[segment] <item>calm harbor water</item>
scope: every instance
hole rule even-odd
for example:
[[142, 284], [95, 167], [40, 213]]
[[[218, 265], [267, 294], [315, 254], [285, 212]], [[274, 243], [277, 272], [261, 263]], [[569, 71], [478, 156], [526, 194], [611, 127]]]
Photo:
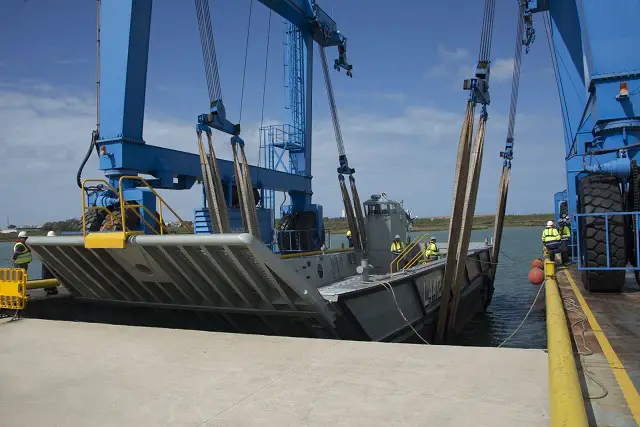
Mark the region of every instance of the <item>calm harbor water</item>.
[[[523, 227], [521, 228], [505, 228], [501, 248], [503, 252], [500, 256], [493, 299], [487, 313], [475, 317], [458, 338], [456, 344], [479, 346], [496, 346], [503, 342], [520, 324], [534, 300], [538, 288], [528, 283], [527, 276], [532, 259], [540, 255], [540, 227]], [[517, 334], [506, 343], [504, 347], [531, 348], [546, 348], [546, 337], [544, 303], [544, 296], [541, 294], [529, 317]], [[0, 267], [9, 267], [13, 244], [9, 242], [0, 242]], [[486, 230], [474, 230], [471, 237], [472, 241], [482, 241], [486, 238], [492, 238], [493, 229]], [[41, 278], [41, 263], [35, 259], [29, 269], [29, 277], [33, 279]], [[331, 247], [336, 248], [347, 240], [343, 234], [335, 235], [331, 234]], [[447, 232], [433, 232], [432, 235], [442, 242], [447, 240]]]

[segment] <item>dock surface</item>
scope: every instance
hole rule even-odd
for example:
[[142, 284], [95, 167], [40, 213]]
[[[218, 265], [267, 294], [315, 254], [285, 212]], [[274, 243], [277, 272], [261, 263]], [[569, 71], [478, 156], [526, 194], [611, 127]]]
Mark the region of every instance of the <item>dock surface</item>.
[[640, 397], [638, 393], [640, 386], [640, 290], [631, 272], [627, 273], [625, 286], [621, 294], [592, 293], [584, 290], [580, 273], [575, 266], [558, 271], [557, 277], [569, 323], [573, 333], [574, 343], [577, 353], [576, 360], [581, 378], [587, 413], [592, 425], [624, 427], [640, 425]]
[[540, 426], [548, 424], [548, 365], [546, 352], [538, 350], [416, 345], [277, 337], [25, 319], [12, 322], [2, 319], [0, 323], [0, 410], [2, 426], [94, 426], [332, 426]]

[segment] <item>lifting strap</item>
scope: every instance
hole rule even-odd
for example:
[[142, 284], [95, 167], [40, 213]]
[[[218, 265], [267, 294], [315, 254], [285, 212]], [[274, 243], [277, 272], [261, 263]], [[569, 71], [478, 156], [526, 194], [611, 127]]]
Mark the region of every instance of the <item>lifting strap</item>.
[[[437, 342], [442, 342], [446, 336], [446, 332], [455, 326], [456, 314], [460, 296], [466, 263], [476, 201], [476, 197], [481, 169], [487, 116], [486, 105], [488, 101], [488, 81], [490, 73], [488, 71], [483, 78], [487, 96], [480, 115], [480, 121], [477, 131], [472, 154], [472, 142], [474, 126], [475, 106], [478, 101], [472, 90], [467, 105], [458, 146], [458, 155], [454, 180], [453, 203], [449, 229], [449, 238], [441, 301], [439, 309], [436, 336]], [[483, 69], [488, 70], [490, 64], [493, 23], [495, 8], [495, 0], [485, 0], [480, 48], [477, 70]]]
[[[332, 120], [338, 150], [340, 167], [338, 177], [342, 196], [349, 228], [351, 230], [354, 247], [366, 253], [366, 239], [364, 225], [364, 217], [362, 207], [353, 174], [355, 170], [349, 168], [344, 146], [337, 109], [333, 92], [331, 80], [324, 47], [318, 45], [319, 51]], [[353, 198], [353, 204], [352, 202], [345, 183], [343, 173], [349, 174], [350, 187]]]
[[475, 110], [475, 104], [470, 98], [467, 103], [466, 111], [459, 140], [455, 177], [454, 178], [454, 194], [451, 218], [450, 217], [448, 247], [443, 280], [443, 286], [438, 318], [436, 338], [438, 342], [442, 341], [444, 337], [447, 323], [447, 317], [451, 296], [452, 285], [457, 267], [459, 239], [465, 199], [465, 191], [468, 177], [470, 152], [472, 140]]
[[461, 231], [462, 238], [458, 249], [457, 258], [457, 262], [454, 279], [453, 297], [451, 303], [451, 312], [449, 318], [449, 329], [455, 329], [455, 324], [460, 297], [462, 284], [464, 280], [465, 270], [471, 232], [477, 197], [480, 175], [482, 164], [485, 134], [486, 124], [486, 114], [481, 114], [471, 157], [470, 174], [467, 185]]
[[525, 33], [523, 35], [526, 9], [526, 2], [520, 0], [519, 4], [515, 51], [514, 58], [514, 65], [512, 77], [512, 86], [508, 126], [505, 150], [501, 155], [504, 159], [503, 166], [498, 188], [498, 195], [494, 228], [494, 233], [492, 255], [492, 276], [495, 277], [497, 268], [504, 222], [511, 171], [511, 162], [513, 155], [514, 133], [519, 87], [521, 62], [523, 46], [529, 38]]
[[209, 156], [207, 154], [202, 141], [202, 131], [198, 130], [197, 135], [200, 157], [204, 190], [209, 212], [212, 230], [215, 233], [230, 233], [230, 226], [227, 208], [225, 200], [216, 157], [213, 148], [211, 131], [206, 131], [209, 151]]
[[246, 157], [243, 142], [236, 142], [232, 137], [232, 145], [234, 161], [234, 167], [242, 220], [245, 231], [260, 239], [261, 237], [258, 222], [255, 198], [254, 199], [253, 188], [250, 177], [249, 166]]

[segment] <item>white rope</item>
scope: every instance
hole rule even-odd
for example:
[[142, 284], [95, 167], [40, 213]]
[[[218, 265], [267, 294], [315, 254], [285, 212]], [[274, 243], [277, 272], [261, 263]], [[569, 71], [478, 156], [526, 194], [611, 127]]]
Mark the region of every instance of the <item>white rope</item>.
[[387, 282], [383, 282], [382, 285], [391, 293], [392, 297], [397, 309], [401, 316], [409, 327], [411, 328], [418, 338], [420, 338], [425, 344], [430, 345], [430, 343], [419, 334], [419, 333], [408, 320], [401, 309], [397, 301], [395, 294], [391, 285]]
[[594, 374], [589, 370], [583, 356], [589, 356], [594, 354], [594, 351], [587, 346], [586, 337], [585, 338], [586, 327], [585, 325], [588, 319], [576, 301], [568, 297], [563, 297], [563, 303], [567, 312], [577, 313], [580, 317], [579, 319], [571, 324], [571, 330], [573, 331], [574, 326], [581, 324], [581, 332], [580, 334], [585, 351], [581, 352], [578, 348], [578, 353], [584, 374], [601, 388], [603, 394], [595, 396], [589, 395], [586, 397], [591, 400], [602, 399], [608, 395], [608, 388], [596, 379]]
[[545, 285], [545, 283], [543, 283], [538, 291], [534, 300], [524, 318], [517, 328], [514, 331], [511, 335], [504, 340], [501, 344], [496, 347], [500, 348], [514, 336], [524, 324], [532, 310], [541, 292]]

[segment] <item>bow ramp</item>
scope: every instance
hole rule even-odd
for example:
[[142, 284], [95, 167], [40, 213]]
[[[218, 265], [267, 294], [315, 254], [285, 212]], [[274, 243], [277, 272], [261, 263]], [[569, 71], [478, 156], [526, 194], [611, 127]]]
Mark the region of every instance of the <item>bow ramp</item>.
[[[289, 328], [292, 323], [314, 331], [313, 335], [333, 335], [334, 316], [326, 301], [312, 284], [250, 234], [176, 235], [128, 235], [124, 233], [90, 233], [85, 240], [82, 236], [34, 237], [29, 240], [30, 246], [76, 298], [97, 300], [127, 305], [172, 308], [218, 312], [240, 330], [255, 330], [250, 322], [266, 323], [273, 329]], [[92, 234], [107, 244], [90, 244]]]

